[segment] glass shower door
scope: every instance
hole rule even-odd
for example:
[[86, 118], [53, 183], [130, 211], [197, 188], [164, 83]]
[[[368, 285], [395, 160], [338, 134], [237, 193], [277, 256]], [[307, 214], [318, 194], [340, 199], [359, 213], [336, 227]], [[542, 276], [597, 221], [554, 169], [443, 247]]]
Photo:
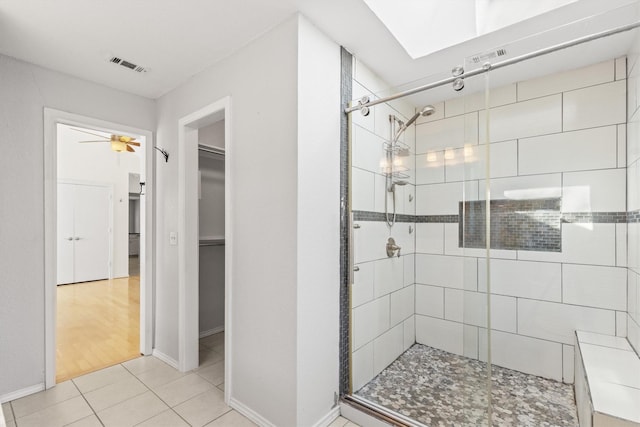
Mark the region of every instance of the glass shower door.
[[[353, 399], [416, 425], [487, 424], [487, 364], [480, 362], [486, 330], [486, 294], [479, 291], [479, 264], [487, 251], [465, 245], [466, 220], [474, 232], [480, 225], [477, 218], [485, 214], [468, 203], [478, 201], [484, 162], [479, 137], [479, 114], [484, 105], [484, 93], [471, 96], [448, 87], [443, 90], [374, 106], [369, 116], [351, 113], [351, 163], [354, 278], [351, 295], [352, 342], [351, 355]], [[367, 92], [368, 81], [359, 82], [357, 72], [354, 81], [354, 98], [379, 95]], [[465, 79], [466, 91], [484, 87], [482, 77]]]

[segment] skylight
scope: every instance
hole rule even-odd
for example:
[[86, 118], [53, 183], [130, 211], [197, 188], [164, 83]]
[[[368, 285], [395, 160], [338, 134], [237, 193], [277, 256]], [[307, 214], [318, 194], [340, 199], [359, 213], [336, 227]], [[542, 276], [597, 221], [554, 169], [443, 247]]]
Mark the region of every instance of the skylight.
[[363, 0], [366, 4], [377, 16], [412, 58], [415, 59], [525, 20], [577, 1], [576, 0], [395, 0]]

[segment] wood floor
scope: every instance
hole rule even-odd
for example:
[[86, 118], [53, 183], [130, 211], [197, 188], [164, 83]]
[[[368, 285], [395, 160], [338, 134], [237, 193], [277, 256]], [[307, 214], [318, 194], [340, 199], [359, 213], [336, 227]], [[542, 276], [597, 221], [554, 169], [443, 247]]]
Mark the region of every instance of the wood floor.
[[57, 286], [57, 315], [56, 382], [60, 382], [128, 360], [139, 356], [139, 275], [126, 278]]

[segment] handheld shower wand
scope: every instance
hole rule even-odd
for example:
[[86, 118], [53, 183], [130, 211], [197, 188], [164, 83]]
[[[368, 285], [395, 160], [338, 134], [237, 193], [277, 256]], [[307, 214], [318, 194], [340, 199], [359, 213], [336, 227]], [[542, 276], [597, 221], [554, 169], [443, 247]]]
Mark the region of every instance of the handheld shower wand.
[[[386, 159], [387, 163], [386, 178], [386, 188], [385, 193], [392, 193], [393, 212], [390, 217], [388, 206], [388, 194], [385, 194], [385, 216], [388, 226], [391, 227], [395, 224], [396, 218], [396, 185], [404, 186], [409, 182], [405, 180], [394, 180], [394, 164], [396, 155], [409, 156], [409, 150], [405, 148], [403, 149], [398, 148], [397, 144], [399, 138], [406, 130], [410, 126], [421, 116], [425, 117], [434, 114], [436, 110], [432, 105], [427, 105], [417, 112], [405, 123], [398, 119], [393, 115], [389, 115], [391, 139], [387, 148]], [[399, 128], [395, 130], [396, 124], [400, 124]]]

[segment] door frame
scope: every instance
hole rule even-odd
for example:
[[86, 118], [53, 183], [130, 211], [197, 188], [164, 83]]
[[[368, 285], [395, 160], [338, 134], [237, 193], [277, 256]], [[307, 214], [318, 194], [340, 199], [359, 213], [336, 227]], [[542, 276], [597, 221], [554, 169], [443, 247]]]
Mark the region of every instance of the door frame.
[[225, 320], [224, 328], [225, 332], [225, 402], [229, 402], [232, 386], [232, 261], [233, 245], [232, 230], [233, 220], [232, 191], [233, 185], [231, 171], [232, 148], [231, 121], [231, 97], [227, 96], [179, 119], [178, 124], [178, 182], [179, 204], [178, 222], [179, 228], [178, 251], [179, 255], [178, 278], [178, 366], [180, 371], [184, 372], [197, 368], [199, 361], [199, 321], [198, 317], [199, 303], [199, 240], [197, 219], [199, 214], [198, 199], [198, 129], [224, 119], [225, 143]]
[[57, 304], [56, 289], [57, 249], [56, 245], [57, 223], [57, 125], [61, 124], [89, 128], [95, 128], [111, 132], [126, 132], [143, 136], [145, 141], [144, 157], [141, 166], [141, 175], [145, 179], [144, 201], [141, 205], [141, 229], [145, 235], [140, 244], [140, 352], [145, 355], [151, 354], [153, 345], [153, 302], [154, 274], [153, 269], [155, 256], [154, 237], [155, 210], [154, 205], [154, 158], [153, 154], [154, 140], [152, 131], [45, 107], [44, 112], [44, 211], [45, 215], [44, 232], [45, 249], [44, 253], [45, 269], [44, 285], [45, 291], [45, 388], [55, 387], [56, 361], [56, 316]]

